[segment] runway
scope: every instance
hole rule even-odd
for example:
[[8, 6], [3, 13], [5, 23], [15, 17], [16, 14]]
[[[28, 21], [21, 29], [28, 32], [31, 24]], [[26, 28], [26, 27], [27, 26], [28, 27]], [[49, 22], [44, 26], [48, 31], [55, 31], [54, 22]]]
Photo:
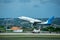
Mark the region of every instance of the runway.
[[56, 34], [58, 33], [0, 33], [0, 35], [60, 35], [60, 33]]
[[53, 37], [60, 38], [60, 34], [52, 33], [0, 33], [0, 37], [51, 37], [49, 38]]

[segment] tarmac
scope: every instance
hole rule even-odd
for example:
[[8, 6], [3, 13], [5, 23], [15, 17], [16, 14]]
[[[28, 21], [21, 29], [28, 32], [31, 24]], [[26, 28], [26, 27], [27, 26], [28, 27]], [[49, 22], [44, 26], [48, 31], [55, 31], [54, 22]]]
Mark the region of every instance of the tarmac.
[[55, 33], [0, 33], [0, 37], [51, 37], [49, 38], [53, 37], [60, 38], [60, 34], [58, 33], [59, 34]]

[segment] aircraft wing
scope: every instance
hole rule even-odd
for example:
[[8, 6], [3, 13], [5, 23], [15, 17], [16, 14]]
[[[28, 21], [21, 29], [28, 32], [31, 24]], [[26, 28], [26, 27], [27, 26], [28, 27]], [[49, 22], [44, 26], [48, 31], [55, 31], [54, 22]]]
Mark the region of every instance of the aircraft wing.
[[36, 23], [34, 22], [38, 23], [43, 21], [36, 19], [35, 19], [28, 17], [22, 16], [17, 18], [27, 21], [29, 21], [31, 23]]

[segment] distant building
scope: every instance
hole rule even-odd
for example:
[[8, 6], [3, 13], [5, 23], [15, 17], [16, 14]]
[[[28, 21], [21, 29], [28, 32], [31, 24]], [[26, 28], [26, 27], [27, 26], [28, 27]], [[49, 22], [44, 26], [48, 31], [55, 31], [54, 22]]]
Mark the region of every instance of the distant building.
[[12, 32], [23, 32], [23, 29], [20, 27], [16, 26], [12, 26], [11, 29], [12, 30], [14, 31]]
[[13, 26], [12, 25], [11, 30], [19, 30], [23, 28], [17, 26]]

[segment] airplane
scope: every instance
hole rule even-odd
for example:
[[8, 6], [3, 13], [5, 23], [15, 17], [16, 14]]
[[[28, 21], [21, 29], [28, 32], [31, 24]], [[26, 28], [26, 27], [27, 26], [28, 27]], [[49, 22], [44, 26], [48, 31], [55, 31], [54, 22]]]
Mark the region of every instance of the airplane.
[[44, 24], [50, 25], [52, 22], [54, 18], [54, 16], [50, 17], [47, 21], [44, 22], [40, 20], [31, 18], [30, 17], [22, 16], [17, 18], [27, 21], [31, 23], [33, 23], [33, 25], [36, 24], [41, 24], [44, 25], [42, 24], [46, 25]]
[[[31, 18], [30, 17], [22, 16], [17, 18], [30, 22], [31, 23], [32, 23], [31, 27], [34, 26], [36, 26], [36, 24], [45, 25], [51, 25], [54, 18], [54, 16], [50, 17], [47, 21], [44, 22], [40, 20]], [[40, 29], [33, 29], [32, 33], [40, 33]]]

